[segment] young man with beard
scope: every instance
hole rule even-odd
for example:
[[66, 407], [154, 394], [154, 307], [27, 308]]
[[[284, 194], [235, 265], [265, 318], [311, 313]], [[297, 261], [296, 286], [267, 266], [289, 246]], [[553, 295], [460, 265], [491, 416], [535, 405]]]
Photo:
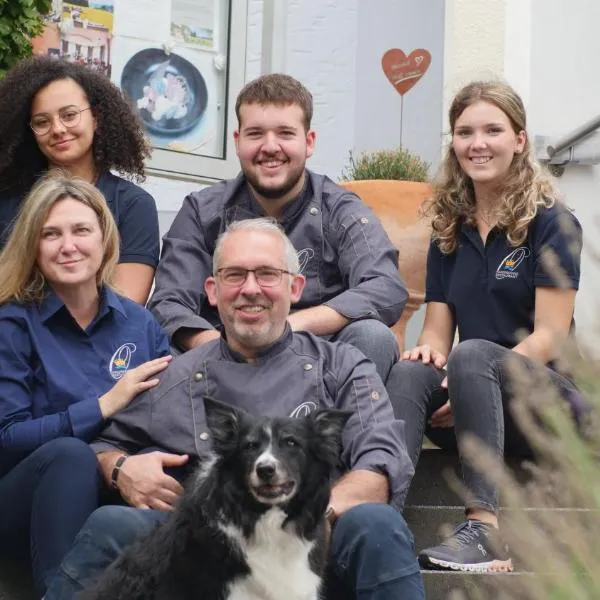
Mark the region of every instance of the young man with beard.
[[[395, 420], [386, 390], [372, 363], [350, 345], [331, 343], [306, 332], [292, 332], [288, 319], [290, 307], [301, 296], [305, 283], [294, 247], [272, 219], [252, 219], [233, 223], [215, 244], [214, 274], [204, 282], [208, 300], [218, 311], [224, 326], [224, 336], [203, 344], [174, 359], [155, 389], [142, 395], [112, 418], [110, 425], [93, 445], [104, 477], [130, 506], [102, 506], [88, 519], [46, 593], [46, 600], [71, 600], [129, 544], [139, 538], [169, 514], [183, 490], [178, 479], [188, 460], [209, 454], [211, 442], [202, 405], [205, 394], [251, 413], [274, 416], [303, 416], [320, 407], [343, 409], [352, 413], [343, 431], [339, 478], [332, 485], [327, 516], [332, 526], [325, 583], [327, 600], [352, 597], [361, 600], [424, 600], [423, 583], [415, 556], [411, 534], [400, 512], [414, 468], [406, 452], [402, 422]], [[169, 453], [158, 451], [148, 452], [149, 448], [169, 449]], [[167, 474], [164, 467], [178, 467]]]
[[162, 257], [156, 273], [156, 287], [149, 305], [167, 332], [173, 346], [185, 351], [218, 337], [221, 324], [217, 311], [207, 300], [203, 284], [211, 274], [211, 262], [217, 237], [231, 221], [268, 216], [279, 222], [297, 250], [306, 285], [303, 295], [294, 305], [289, 321], [293, 331], [308, 331], [329, 339], [353, 344], [375, 363], [384, 382], [398, 356], [395, 337], [389, 328], [398, 320], [407, 299], [407, 292], [398, 272], [398, 254], [375, 215], [357, 196], [345, 190], [326, 177], [307, 170], [305, 166], [315, 147], [315, 132], [310, 128], [312, 115], [312, 96], [304, 86], [288, 75], [269, 74], [252, 81], [241, 92], [235, 104], [239, 127], [233, 134], [242, 172], [235, 178], [188, 195], [163, 242]]

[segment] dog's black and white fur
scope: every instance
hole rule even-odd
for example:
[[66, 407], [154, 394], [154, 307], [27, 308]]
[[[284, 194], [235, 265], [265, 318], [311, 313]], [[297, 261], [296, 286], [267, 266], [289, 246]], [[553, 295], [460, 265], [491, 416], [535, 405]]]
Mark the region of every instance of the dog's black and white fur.
[[171, 517], [146, 538], [133, 545], [106, 571], [98, 583], [81, 595], [82, 600], [317, 600], [327, 555], [325, 512], [329, 499], [331, 477], [339, 461], [342, 431], [350, 413], [322, 408], [305, 418], [256, 418], [212, 399], [205, 399], [206, 418], [213, 440], [214, 460], [194, 477]]

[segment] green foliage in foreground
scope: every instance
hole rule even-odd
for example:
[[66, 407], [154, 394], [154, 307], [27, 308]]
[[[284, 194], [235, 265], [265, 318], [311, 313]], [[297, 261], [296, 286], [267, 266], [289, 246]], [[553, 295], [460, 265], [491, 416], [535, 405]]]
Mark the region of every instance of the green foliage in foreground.
[[52, 0], [0, 0], [0, 78], [4, 75], [14, 64], [32, 53], [31, 38], [42, 32], [44, 25], [42, 16], [49, 12], [52, 5]]
[[535, 465], [530, 465], [532, 480], [525, 486], [517, 483], [510, 473], [474, 439], [465, 440], [465, 448], [472, 461], [498, 485], [501, 492], [503, 511], [500, 522], [504, 539], [509, 545], [516, 569], [531, 574], [517, 577], [487, 577], [468, 598], [526, 600], [600, 600], [600, 429], [597, 424], [600, 413], [600, 372], [594, 362], [578, 359], [572, 367], [591, 410], [582, 427], [576, 427], [570, 411], [550, 387], [546, 378], [542, 374], [517, 373], [521, 394], [513, 406], [515, 415], [536, 453]]
[[380, 179], [389, 180], [400, 180], [422, 182], [428, 181], [429, 164], [407, 150], [401, 147], [393, 150], [380, 150], [369, 153], [363, 153], [356, 157], [350, 152], [348, 165], [344, 170], [341, 177], [343, 181]]

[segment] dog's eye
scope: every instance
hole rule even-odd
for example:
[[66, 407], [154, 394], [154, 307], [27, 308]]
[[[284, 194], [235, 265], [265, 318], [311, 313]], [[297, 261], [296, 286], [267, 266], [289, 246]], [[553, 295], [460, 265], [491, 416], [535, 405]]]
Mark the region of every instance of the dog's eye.
[[298, 446], [298, 444], [296, 440], [292, 438], [288, 438], [285, 440], [285, 444], [290, 447], [294, 447]]
[[259, 443], [256, 441], [247, 441], [244, 447], [247, 450], [255, 450], [259, 448]]

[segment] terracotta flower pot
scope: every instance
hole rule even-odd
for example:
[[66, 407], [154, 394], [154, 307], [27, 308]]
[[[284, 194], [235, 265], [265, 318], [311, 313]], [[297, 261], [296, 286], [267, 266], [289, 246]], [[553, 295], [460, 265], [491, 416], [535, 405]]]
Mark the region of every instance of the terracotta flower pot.
[[424, 301], [426, 265], [427, 254], [431, 232], [430, 224], [418, 214], [422, 204], [431, 194], [431, 187], [426, 183], [392, 180], [360, 180], [340, 183], [343, 187], [356, 194], [369, 206], [379, 218], [392, 242], [399, 250], [399, 270], [409, 292], [409, 299], [400, 319], [392, 328], [398, 340], [400, 351], [404, 350], [404, 336], [408, 320]]

